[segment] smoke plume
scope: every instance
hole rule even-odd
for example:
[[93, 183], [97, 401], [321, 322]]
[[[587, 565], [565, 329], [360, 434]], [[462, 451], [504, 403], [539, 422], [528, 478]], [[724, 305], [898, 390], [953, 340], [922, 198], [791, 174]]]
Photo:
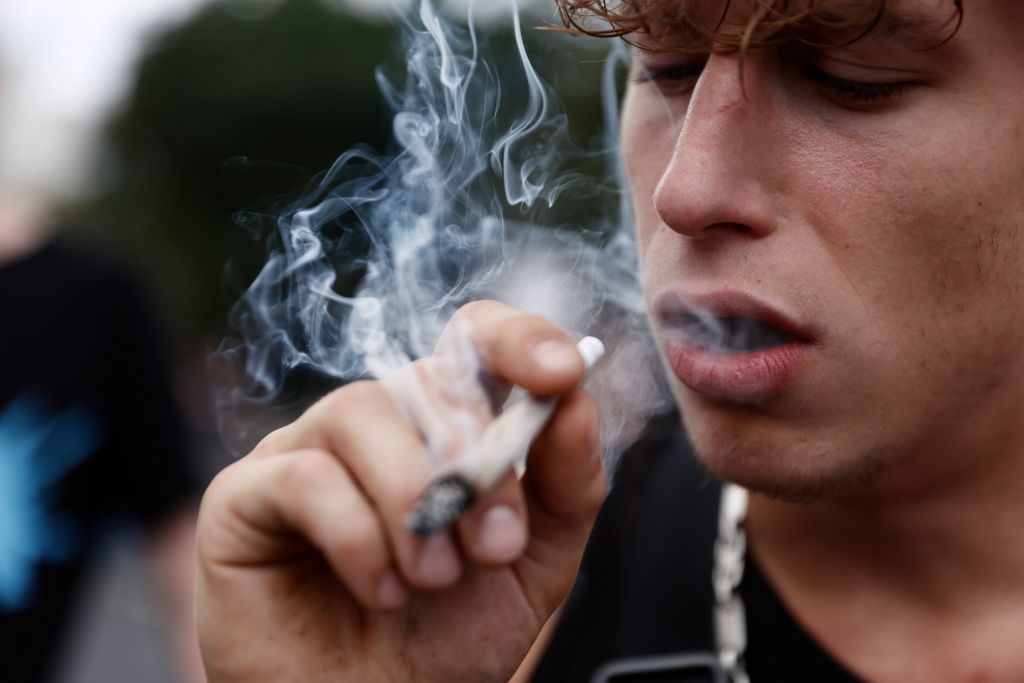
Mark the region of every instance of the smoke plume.
[[[587, 381], [599, 405], [608, 457], [613, 457], [653, 413], [666, 405], [660, 366], [646, 320], [637, 272], [634, 242], [616, 154], [618, 73], [625, 61], [624, 50], [615, 47], [608, 56], [604, 79], [605, 137], [585, 147], [570, 139], [567, 115], [530, 62], [517, 16], [513, 27], [519, 58], [517, 77], [528, 96], [508, 99], [497, 67], [488, 60], [471, 18], [466, 27], [449, 26], [426, 0], [401, 26], [406, 57], [404, 80], [377, 75], [381, 91], [393, 113], [394, 152], [355, 149], [344, 153], [308, 194], [274, 218], [272, 250], [265, 265], [232, 314], [240, 338], [224, 343], [217, 356], [242, 378], [221, 390], [222, 430], [235, 448], [247, 449], [266, 427], [246, 419], [247, 409], [277, 402], [288, 376], [301, 369], [342, 382], [368, 377], [388, 377], [411, 361], [430, 355], [445, 325], [459, 305], [489, 297], [549, 317], [577, 337], [592, 333], [606, 342], [609, 353]], [[601, 206], [601, 210], [565, 217], [564, 206]], [[344, 282], [359, 281], [354, 293], [345, 293]], [[601, 178], [579, 169], [603, 167]], [[368, 245], [366, 258], [351, 257]]]

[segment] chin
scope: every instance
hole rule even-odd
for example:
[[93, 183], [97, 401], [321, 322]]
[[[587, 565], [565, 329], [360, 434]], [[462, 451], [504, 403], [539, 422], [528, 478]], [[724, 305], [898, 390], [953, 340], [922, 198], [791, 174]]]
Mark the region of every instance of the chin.
[[727, 418], [696, 414], [684, 408], [683, 413], [688, 435], [701, 466], [716, 478], [738, 484], [752, 491], [772, 498], [795, 503], [810, 503], [822, 500], [860, 495], [871, 491], [887, 469], [887, 460], [879, 455], [838, 446], [839, 440], [811, 434], [804, 430], [785, 426], [739, 407]]

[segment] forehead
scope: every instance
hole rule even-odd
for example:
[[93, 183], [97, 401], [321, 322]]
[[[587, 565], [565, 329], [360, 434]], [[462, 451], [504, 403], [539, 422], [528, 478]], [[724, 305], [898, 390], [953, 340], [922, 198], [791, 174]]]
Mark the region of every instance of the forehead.
[[[834, 44], [853, 41], [863, 36], [872, 35], [903, 44], [910, 49], [925, 49], [945, 42], [956, 33], [962, 19], [962, 0], [649, 0], [639, 6], [646, 19], [642, 33], [645, 38], [674, 43], [682, 47], [706, 47], [709, 42], [722, 47], [753, 46], [795, 39], [811, 43]], [[986, 0], [973, 0], [976, 4]]]

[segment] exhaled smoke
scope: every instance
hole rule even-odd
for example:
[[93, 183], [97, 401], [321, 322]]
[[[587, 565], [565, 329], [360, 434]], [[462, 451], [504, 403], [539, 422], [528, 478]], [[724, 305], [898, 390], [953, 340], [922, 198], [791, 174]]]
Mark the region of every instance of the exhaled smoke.
[[[527, 97], [508, 98], [497, 68], [486, 60], [471, 20], [465, 30], [447, 26], [427, 1], [401, 28], [407, 45], [406, 79], [400, 86], [378, 76], [382, 92], [394, 112], [393, 129], [397, 151], [389, 156], [358, 149], [342, 155], [310, 194], [275, 218], [274, 251], [235, 310], [233, 319], [243, 338], [224, 344], [218, 356], [246, 380], [222, 391], [223, 431], [233, 445], [245, 449], [264, 428], [239, 419], [247, 407], [275, 402], [289, 373], [302, 368], [340, 381], [390, 375], [413, 360], [431, 355], [444, 326], [458, 307], [474, 299], [492, 298], [545, 315], [578, 337], [590, 333], [604, 339], [610, 351], [588, 381], [602, 413], [605, 441], [612, 456], [665, 401], [656, 351], [648, 329], [636, 270], [634, 244], [615, 153], [617, 74], [625, 56], [616, 48], [607, 61], [604, 84], [606, 138], [594, 149], [582, 149], [569, 139], [567, 117], [528, 59], [517, 16], [514, 28], [519, 61], [517, 80], [526, 85]], [[602, 205], [603, 212], [580, 212], [579, 223], [553, 218], [570, 201], [573, 206]], [[340, 294], [345, 282], [359, 277], [359, 284], [352, 296]], [[603, 177], [578, 170], [598, 166], [603, 162]], [[367, 245], [368, 257], [352, 259]]]

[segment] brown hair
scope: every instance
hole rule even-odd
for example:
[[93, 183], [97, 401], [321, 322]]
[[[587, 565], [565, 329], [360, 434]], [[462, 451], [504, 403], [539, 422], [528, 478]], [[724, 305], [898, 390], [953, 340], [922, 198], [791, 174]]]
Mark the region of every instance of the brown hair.
[[[672, 46], [678, 49], [707, 49], [712, 45], [716, 51], [738, 51], [744, 54], [748, 49], [794, 40], [813, 46], [834, 46], [852, 43], [874, 31], [886, 15], [886, 0], [751, 0], [752, 8], [744, 25], [730, 25], [726, 22], [733, 0], [718, 0], [713, 4], [705, 0], [555, 0], [567, 32], [602, 37], [622, 37], [631, 43], [633, 34], [643, 34], [656, 42], [670, 35], [673, 39]], [[947, 34], [921, 47], [936, 47], [953, 38], [963, 20], [962, 0], [952, 0], [954, 12], [946, 23], [952, 28]]]

